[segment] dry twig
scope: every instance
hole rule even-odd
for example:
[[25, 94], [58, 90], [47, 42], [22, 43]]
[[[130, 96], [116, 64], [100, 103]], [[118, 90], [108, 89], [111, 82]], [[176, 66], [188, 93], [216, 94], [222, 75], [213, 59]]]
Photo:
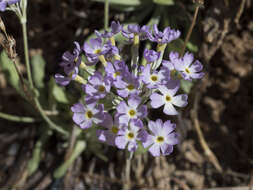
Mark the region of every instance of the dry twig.
[[197, 134], [199, 138], [200, 144], [204, 151], [205, 156], [208, 158], [208, 159], [214, 166], [219, 172], [222, 172], [222, 167], [220, 165], [218, 160], [215, 155], [211, 150], [208, 145], [205, 139], [201, 129], [200, 126], [198, 118], [198, 107], [200, 96], [200, 91], [197, 91], [195, 96], [193, 110], [192, 108], [191, 114], [191, 118], [193, 122], [193, 124], [197, 132]]

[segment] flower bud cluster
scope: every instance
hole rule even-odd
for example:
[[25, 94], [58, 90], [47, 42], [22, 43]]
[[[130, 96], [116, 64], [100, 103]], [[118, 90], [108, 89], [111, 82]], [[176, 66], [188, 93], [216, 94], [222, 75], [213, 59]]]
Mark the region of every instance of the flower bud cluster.
[[[180, 36], [180, 32], [167, 27], [163, 31], [159, 31], [156, 24], [151, 28], [148, 26], [129, 25], [125, 28], [118, 22], [112, 22], [110, 31], [106, 31], [102, 33], [95, 31], [97, 37], [85, 43], [82, 47], [76, 42], [74, 52], [64, 52], [60, 66], [63, 68], [66, 75], [56, 74], [55, 77], [57, 83], [64, 86], [68, 85], [73, 80], [82, 84], [82, 89], [85, 94], [85, 104], [77, 103], [71, 107], [73, 114], [73, 121], [83, 129], [93, 127], [97, 127], [97, 138], [103, 142], [121, 149], [126, 149], [131, 152], [137, 151], [138, 146], [142, 146], [148, 150], [153, 156], [168, 155], [173, 151], [173, 146], [179, 142], [178, 135], [174, 130], [176, 126], [169, 120], [164, 122], [160, 119], [153, 121], [148, 119], [148, 108], [158, 108], [163, 107], [163, 112], [167, 115], [178, 115], [177, 107], [186, 107], [188, 95], [177, 93], [180, 87], [180, 79], [189, 80], [203, 78], [202, 66], [199, 61], [194, 61], [194, 57], [190, 52], [181, 57], [175, 52], [169, 53], [169, 60], [163, 60], [163, 56], [166, 45]], [[120, 32], [132, 46], [132, 59], [124, 61], [118, 48], [115, 41], [115, 36]], [[145, 49], [143, 56], [145, 63], [141, 64], [139, 60], [138, 51], [140, 40], [148, 40], [157, 43], [157, 50], [153, 50]], [[95, 71], [90, 69], [90, 65], [96, 64], [102, 64], [102, 71]], [[85, 78], [79, 75], [79, 69], [84, 69], [90, 76]], [[81, 54], [88, 60], [84, 63], [81, 58]]]

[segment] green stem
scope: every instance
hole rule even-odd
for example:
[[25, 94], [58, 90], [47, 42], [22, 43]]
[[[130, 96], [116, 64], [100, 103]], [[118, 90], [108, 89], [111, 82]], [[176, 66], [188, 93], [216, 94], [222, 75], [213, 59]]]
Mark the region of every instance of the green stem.
[[[21, 19], [22, 29], [23, 34], [24, 48], [25, 61], [27, 70], [29, 84], [32, 90], [34, 89], [33, 81], [32, 78], [30, 65], [29, 56], [28, 52], [29, 52], [28, 46], [27, 31], [26, 23], [26, 19]], [[48, 116], [45, 113], [39, 101], [37, 96], [33, 96], [34, 101], [35, 105], [43, 119], [46, 121], [51, 128], [66, 136], [68, 136], [68, 132], [64, 130], [59, 126], [52, 122]]]
[[38, 110], [42, 117], [48, 124], [51, 128], [64, 135], [64, 136], [68, 136], [69, 135], [68, 132], [63, 129], [59, 126], [57, 125], [49, 119], [49, 118], [45, 113], [39, 102], [40, 101], [36, 98], [34, 98], [35, 104]]
[[24, 117], [12, 115], [0, 112], [0, 118], [5, 119], [11, 121], [17, 122], [32, 123], [36, 122], [36, 119], [34, 118], [28, 117]]
[[28, 46], [27, 31], [26, 22], [21, 22], [22, 26], [23, 39], [24, 45], [24, 51], [25, 59], [26, 67], [27, 71], [28, 79], [30, 86], [33, 89], [34, 88], [31, 72], [29, 57], [29, 51]]
[[104, 11], [104, 29], [107, 30], [109, 25], [109, 0], [105, 0]]

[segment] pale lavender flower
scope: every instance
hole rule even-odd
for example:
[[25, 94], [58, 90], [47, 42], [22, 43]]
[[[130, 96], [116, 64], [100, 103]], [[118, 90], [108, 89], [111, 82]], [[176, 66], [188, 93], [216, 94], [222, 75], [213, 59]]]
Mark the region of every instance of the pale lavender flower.
[[63, 56], [62, 57], [62, 63], [61, 61], [60, 66], [64, 67], [64, 70], [66, 74], [72, 71], [74, 67], [79, 67], [79, 66], [81, 63], [81, 58], [80, 53], [81, 55], [81, 50], [80, 46], [78, 42], [74, 42], [75, 46], [75, 47], [72, 53], [69, 51], [64, 52]]
[[11, 5], [16, 3], [20, 1], [21, 0], [0, 0], [0, 11], [4, 12], [7, 6], [7, 5]]
[[152, 63], [158, 60], [160, 56], [160, 53], [153, 50], [151, 50], [145, 49], [144, 52], [144, 58], [148, 61], [146, 62]]
[[129, 73], [128, 67], [127, 66], [124, 61], [120, 61], [116, 60], [113, 64], [109, 62], [108, 62], [106, 67], [105, 68], [106, 75], [112, 79], [114, 85], [114, 82], [118, 80], [122, 80], [122, 78], [127, 74], [125, 73]]
[[100, 125], [106, 128], [107, 129], [98, 129], [96, 132], [97, 136], [99, 140], [108, 144], [112, 146], [115, 146], [115, 139], [117, 135], [119, 130], [123, 127], [126, 127], [126, 125], [122, 124], [119, 123], [119, 119], [115, 114], [114, 121], [112, 117], [109, 113], [105, 113], [105, 117], [104, 120]]
[[168, 115], [177, 115], [178, 113], [174, 107], [175, 106], [179, 107], [183, 107], [187, 105], [187, 101], [188, 97], [187, 94], [185, 94], [175, 95], [179, 88], [180, 87], [179, 82], [171, 81], [171, 82], [167, 84], [167, 88], [165, 85], [160, 85], [158, 88], [162, 95], [157, 93], [153, 93], [150, 97], [151, 101], [151, 103], [150, 103], [153, 108], [158, 108], [164, 105], [164, 107], [163, 112]]
[[89, 77], [88, 82], [87, 84], [83, 86], [83, 88], [86, 94], [92, 97], [97, 100], [105, 97], [108, 92], [109, 94], [111, 86], [110, 78], [106, 76], [104, 78], [100, 72], [96, 72], [91, 76]]
[[197, 60], [193, 63], [194, 58], [193, 54], [186, 52], [182, 59], [174, 59], [174, 65], [175, 69], [181, 73], [182, 77], [186, 80], [199, 79], [203, 77], [205, 73], [201, 72], [203, 68], [202, 64]]
[[179, 54], [176, 52], [171, 51], [169, 55], [169, 59], [171, 60], [163, 60], [162, 63], [163, 67], [170, 70], [170, 71], [175, 70], [175, 68], [174, 64], [178, 64], [179, 63], [180, 65], [179, 61], [180, 57], [179, 59]]
[[147, 64], [143, 69], [141, 73], [140, 78], [142, 79], [143, 83], [147, 85], [147, 88], [153, 89], [158, 87], [159, 85], [166, 84], [170, 78], [169, 72], [167, 72], [167, 70], [153, 71], [152, 73], [151, 69], [151, 65], [149, 64]]
[[68, 70], [65, 70], [65, 74], [66, 72], [67, 76], [62, 75], [57, 73], [56, 75], [55, 73], [55, 77], [56, 83], [62, 86], [66, 86], [73, 80], [77, 77], [78, 73], [78, 68], [76, 67], [74, 67]]
[[123, 123], [128, 124], [128, 122], [132, 120], [141, 119], [147, 115], [147, 106], [145, 105], [141, 105], [141, 98], [137, 96], [131, 96], [130, 98], [129, 96], [127, 103], [125, 101], [121, 101], [118, 105], [116, 109], [117, 109], [117, 114], [119, 114], [119, 119], [120, 123]]
[[103, 106], [102, 104], [96, 105], [96, 103], [84, 105], [80, 103], [79, 103], [72, 105], [71, 109], [74, 114], [73, 115], [73, 121], [83, 129], [86, 129], [91, 127], [93, 123], [96, 124], [103, 122], [104, 116], [103, 110]]
[[175, 145], [179, 143], [178, 134], [174, 132], [176, 125], [171, 123], [168, 119], [164, 124], [161, 119], [157, 119], [156, 122], [150, 120], [148, 124], [149, 129], [152, 133], [152, 135], [148, 134], [146, 137], [145, 142], [143, 142], [144, 149], [149, 147], [149, 152], [154, 156], [160, 156], [161, 154], [164, 156], [171, 154], [173, 151], [173, 145]]
[[179, 30], [174, 30], [169, 27], [167, 27], [162, 31], [164, 32], [159, 31], [157, 25], [158, 24], [154, 24], [153, 29], [153, 36], [151, 32], [148, 33], [148, 37], [150, 41], [160, 43], [158, 44], [163, 44], [168, 43], [178, 38], [179, 38], [180, 34], [181, 34]]
[[97, 62], [100, 55], [105, 55], [109, 50], [109, 49], [108, 45], [104, 45], [102, 39], [100, 38], [94, 38], [96, 39], [92, 39], [88, 42], [85, 42], [83, 46], [83, 49], [86, 54], [87, 57], [91, 65]]
[[118, 33], [122, 30], [122, 27], [120, 23], [119, 24], [119, 20], [118, 22], [112, 21], [111, 24], [110, 29], [111, 27], [111, 31], [103, 31], [105, 32], [101, 34], [100, 32], [96, 31], [95, 30], [95, 34], [98, 36], [96, 37], [110, 38]]
[[114, 86], [118, 89], [117, 90], [118, 95], [125, 98], [131, 95], [135, 95], [140, 93], [140, 90], [138, 89], [140, 85], [140, 81], [138, 77], [134, 76], [134, 74], [130, 73], [124, 73], [122, 80], [118, 80], [114, 82]]
[[107, 41], [104, 46], [107, 51], [105, 55], [106, 58], [110, 60], [115, 56], [118, 56], [116, 57], [120, 58], [119, 51], [119, 49], [114, 45], [112, 45], [111, 41]]
[[130, 41], [133, 40], [134, 36], [134, 35], [138, 35], [140, 39], [140, 40], [144, 40], [148, 39], [148, 35], [150, 28], [150, 27], [145, 25], [141, 27], [138, 25], [134, 24], [130, 24], [129, 26], [128, 24], [127, 30], [122, 29], [122, 35], [130, 40]]
[[143, 124], [141, 120], [136, 120], [134, 121], [130, 121], [129, 126], [130, 127], [124, 127], [119, 130], [118, 133], [117, 137], [115, 138], [115, 142], [116, 146], [120, 149], [125, 149], [127, 145], [127, 147], [128, 151], [133, 152], [137, 149], [138, 146], [137, 141], [141, 141], [142, 140], [142, 136]]

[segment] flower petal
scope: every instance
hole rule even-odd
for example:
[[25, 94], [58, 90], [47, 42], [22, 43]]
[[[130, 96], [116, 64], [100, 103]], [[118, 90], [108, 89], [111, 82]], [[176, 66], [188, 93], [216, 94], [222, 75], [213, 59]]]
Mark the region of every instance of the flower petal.
[[164, 107], [163, 112], [168, 115], [177, 115], [178, 113], [174, 107], [171, 103], [166, 103]]
[[173, 104], [179, 107], [183, 107], [187, 105], [188, 104], [187, 99], [188, 99], [188, 95], [186, 94], [182, 94], [180, 95], [174, 96], [172, 100], [172, 104]]

